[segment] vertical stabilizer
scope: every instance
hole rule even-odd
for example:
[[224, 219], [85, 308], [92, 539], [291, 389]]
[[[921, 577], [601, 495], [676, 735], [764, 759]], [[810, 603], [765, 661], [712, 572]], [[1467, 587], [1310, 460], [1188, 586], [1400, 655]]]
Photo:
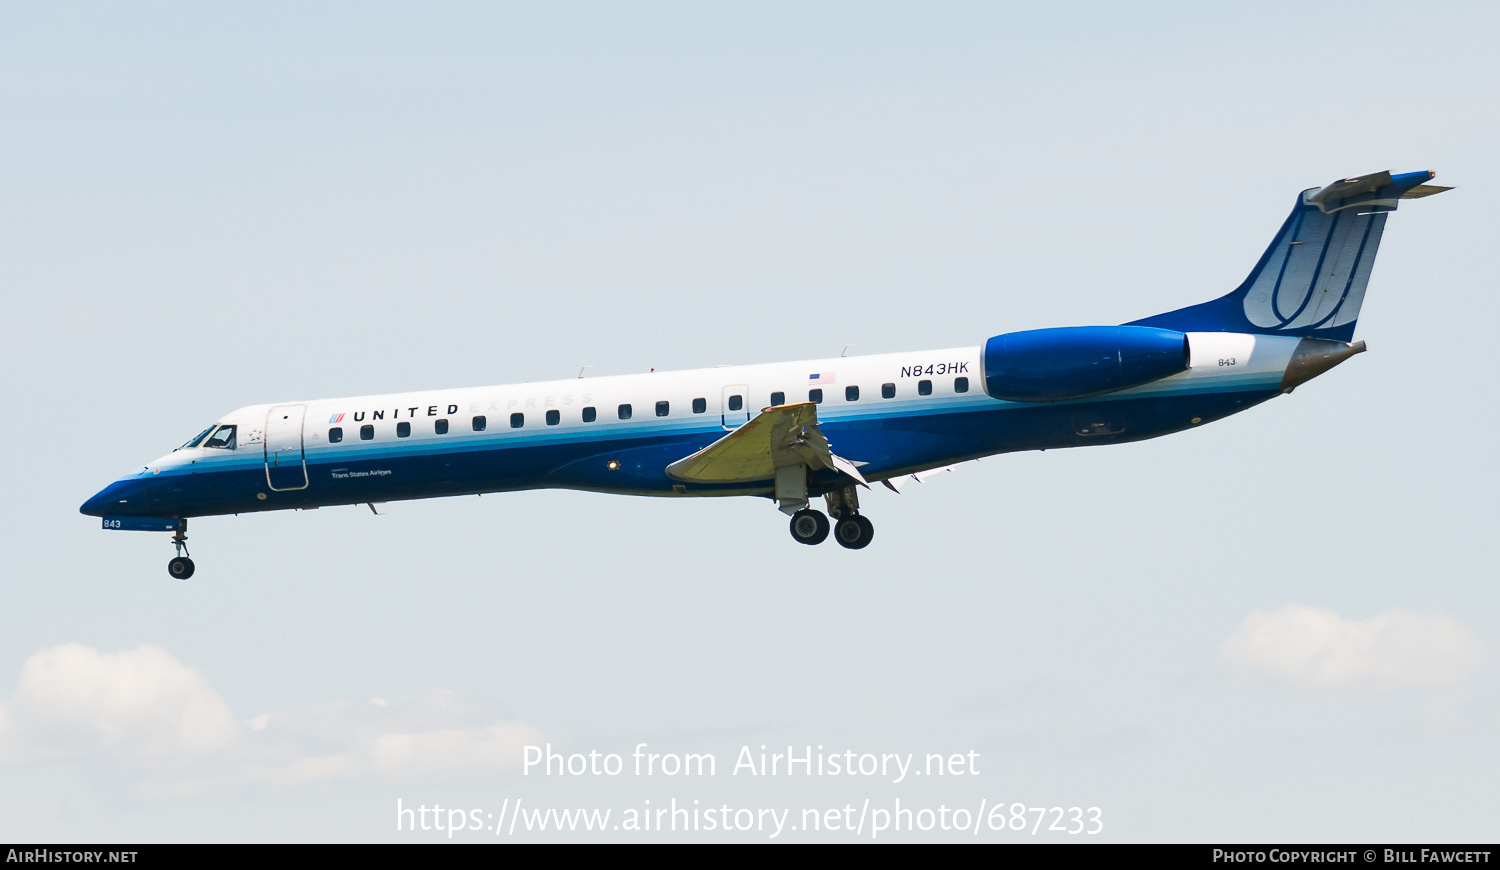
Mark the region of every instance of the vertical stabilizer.
[[1451, 188], [1427, 184], [1435, 175], [1429, 171], [1393, 175], [1387, 171], [1342, 180], [1303, 192], [1283, 225], [1246, 280], [1235, 291], [1218, 299], [1129, 323], [1187, 332], [1221, 331], [1310, 337], [1343, 342], [1351, 341], [1389, 212], [1395, 211], [1400, 200], [1428, 196]]

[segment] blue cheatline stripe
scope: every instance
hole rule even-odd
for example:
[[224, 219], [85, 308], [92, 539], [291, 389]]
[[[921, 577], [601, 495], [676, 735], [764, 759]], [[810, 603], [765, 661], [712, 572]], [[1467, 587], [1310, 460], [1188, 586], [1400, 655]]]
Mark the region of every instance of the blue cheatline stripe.
[[[538, 428], [445, 436], [426, 434], [412, 438], [313, 446], [304, 449], [307, 463], [327, 464], [385, 461], [423, 456], [454, 455], [536, 447], [594, 444], [600, 452], [615, 449], [621, 444], [646, 439], [698, 437], [705, 444], [726, 434], [717, 416], [706, 416], [694, 419], [648, 419], [607, 424], [576, 424], [554, 431]], [[829, 401], [820, 406], [820, 423], [833, 433], [850, 424], [897, 423], [940, 415], [964, 416], [978, 412], [1017, 412], [1042, 408], [1105, 407], [1118, 400], [1175, 398], [1265, 391], [1280, 386], [1281, 371], [1215, 376], [1212, 387], [1203, 384], [1158, 382], [1111, 395], [1110, 399], [1093, 398], [1044, 403], [1004, 402], [980, 393], [923, 400], [873, 400], [845, 405]], [[199, 461], [196, 465], [162, 471], [160, 477], [214, 471], [264, 469], [264, 453], [262, 447]]]
[[[714, 439], [713, 430], [691, 434], [657, 433], [643, 437], [569, 444], [510, 441], [517, 450], [495, 448], [494, 439], [482, 453], [421, 455], [402, 445], [407, 455], [345, 457], [349, 477], [333, 478], [331, 473], [346, 463], [309, 457], [308, 472], [315, 480], [309, 489], [273, 493], [266, 499], [266, 468], [258, 464], [195, 466], [195, 473], [166, 480], [150, 473], [115, 482], [92, 501], [92, 508], [107, 512], [128, 507], [132, 515], [187, 517], [551, 487], [645, 495], [698, 495], [769, 494], [769, 480], [758, 486], [688, 485], [685, 492], [663, 472], [668, 464]], [[1271, 390], [1137, 396], [1107, 403], [993, 403], [978, 413], [956, 412], [934, 417], [901, 415], [863, 421], [846, 419], [828, 433], [840, 455], [867, 462], [866, 474], [882, 476], [1012, 451], [1117, 443], [1151, 438], [1235, 413], [1278, 394]], [[1096, 437], [1077, 435], [1079, 421], [1123, 421], [1125, 429]], [[816, 472], [813, 488], [835, 488], [848, 481], [832, 472]], [[605, 457], [622, 459], [620, 467], [608, 468]]]

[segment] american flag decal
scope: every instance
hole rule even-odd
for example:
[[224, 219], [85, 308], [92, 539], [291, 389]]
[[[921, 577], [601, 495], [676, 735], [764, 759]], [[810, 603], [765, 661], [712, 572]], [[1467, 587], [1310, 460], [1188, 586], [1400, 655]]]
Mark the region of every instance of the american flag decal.
[[341, 421], [345, 417], [344, 413], [338, 413], [338, 414], [330, 416], [329, 421], [330, 424], [335, 424]]
[[808, 382], [811, 384], [831, 384], [835, 382], [835, 373], [813, 373], [809, 375]]

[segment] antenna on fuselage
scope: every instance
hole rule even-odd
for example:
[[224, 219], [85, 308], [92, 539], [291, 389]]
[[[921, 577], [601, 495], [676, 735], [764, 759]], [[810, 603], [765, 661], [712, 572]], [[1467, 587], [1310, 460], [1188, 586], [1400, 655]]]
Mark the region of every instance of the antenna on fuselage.
[[585, 374], [588, 369], [592, 367], [591, 365], [584, 365], [580, 370], [577, 378], [580, 379], [584, 378]]
[[839, 357], [843, 358], [847, 357], [850, 348], [858, 346], [854, 344], [850, 344], [845, 346]]

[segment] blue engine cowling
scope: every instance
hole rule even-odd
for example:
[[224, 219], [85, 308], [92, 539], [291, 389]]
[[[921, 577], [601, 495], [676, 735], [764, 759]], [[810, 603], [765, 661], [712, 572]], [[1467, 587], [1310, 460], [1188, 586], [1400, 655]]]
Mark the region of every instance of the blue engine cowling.
[[981, 360], [985, 392], [993, 398], [1021, 402], [1044, 402], [1078, 399], [1130, 388], [1185, 371], [1189, 366], [1188, 337], [1182, 332], [1145, 326], [1089, 326], [1042, 329], [1010, 333], [992, 337], [984, 345]]

